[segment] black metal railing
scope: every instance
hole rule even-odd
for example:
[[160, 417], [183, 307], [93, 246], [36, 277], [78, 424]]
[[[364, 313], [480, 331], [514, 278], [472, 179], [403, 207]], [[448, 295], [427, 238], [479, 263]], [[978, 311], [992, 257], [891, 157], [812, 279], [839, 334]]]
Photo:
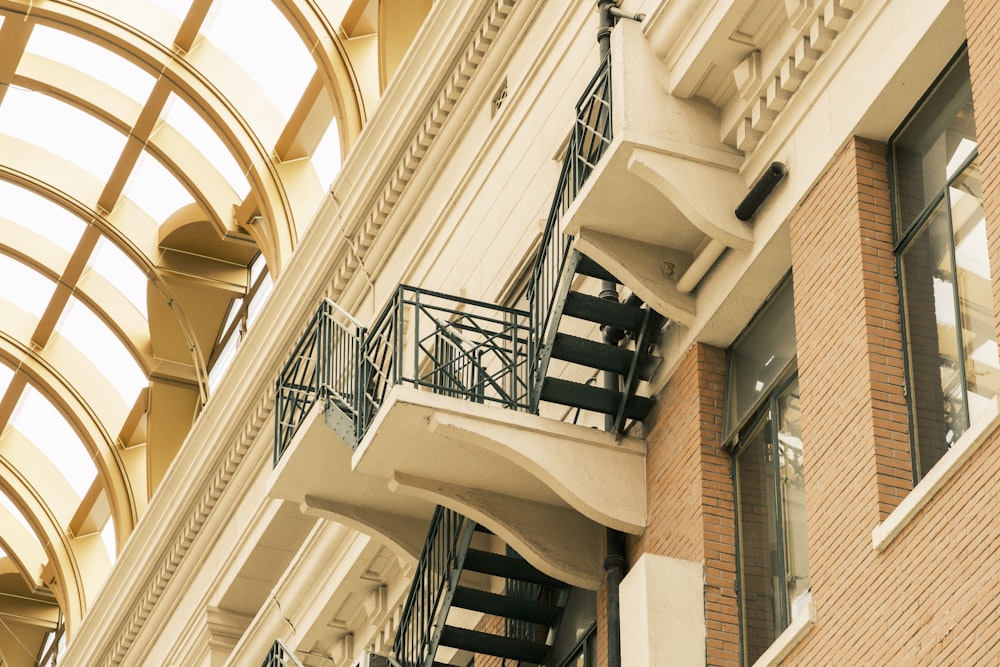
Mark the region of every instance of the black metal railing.
[[454, 511], [438, 506], [433, 516], [428, 534], [416, 568], [415, 575], [400, 618], [400, 624], [393, 643], [393, 653], [402, 667], [423, 667], [436, 650], [443, 624], [442, 611], [446, 611], [466, 552], [474, 525], [468, 519]]
[[609, 55], [603, 62], [576, 105], [576, 120], [564, 157], [559, 179], [528, 287], [528, 294], [532, 319], [532, 366], [533, 390], [546, 370], [547, 362], [544, 341], [550, 338], [549, 329], [559, 325], [552, 316], [556, 308], [565, 266], [573, 240], [571, 236], [561, 233], [561, 219], [613, 140], [612, 113], [611, 62]]
[[562, 217], [612, 141], [611, 62], [606, 57], [576, 106], [576, 118], [528, 288], [529, 312], [400, 285], [373, 325], [367, 331], [331, 301], [325, 300], [293, 352], [277, 382], [274, 464], [280, 459], [307, 414], [318, 401], [335, 404], [350, 420], [352, 446], [358, 445], [393, 385], [408, 384], [431, 391], [483, 403], [498, 403], [510, 409], [537, 411], [539, 390], [548, 364], [549, 348], [561, 309], [559, 294], [565, 294], [571, 276], [564, 276], [573, 238], [560, 232]]
[[406, 384], [438, 393], [483, 403], [498, 403], [510, 409], [527, 409], [529, 405], [529, 314], [524, 311], [401, 285], [366, 335], [363, 348], [367, 377], [364, 405], [360, 407], [362, 435], [383, 402], [388, 389], [395, 385]]
[[328, 299], [324, 299], [282, 370], [276, 384], [274, 465], [290, 443], [296, 431], [317, 401], [332, 401], [348, 416], [358, 423], [359, 415], [356, 407], [361, 389], [362, 374], [360, 370], [361, 346], [364, 336], [364, 329], [337, 305]]
[[260, 667], [304, 667], [302, 663], [294, 656], [293, 652], [289, 649], [279, 640], [275, 640]]
[[275, 466], [308, 413], [318, 401], [331, 402], [351, 420], [353, 447], [362, 439], [392, 386], [404, 383], [433, 392], [481, 403], [498, 403], [513, 410], [529, 409], [529, 312], [400, 285], [370, 329], [361, 327], [330, 301], [324, 301], [307, 328], [278, 379], [276, 401]]

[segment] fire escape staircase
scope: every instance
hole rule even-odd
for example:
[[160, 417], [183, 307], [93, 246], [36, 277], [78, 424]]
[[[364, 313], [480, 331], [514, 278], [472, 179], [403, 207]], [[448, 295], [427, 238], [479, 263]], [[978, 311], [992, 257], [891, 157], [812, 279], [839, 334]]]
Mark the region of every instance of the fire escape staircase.
[[[566, 586], [536, 569], [507, 547], [505, 554], [481, 548], [491, 541], [491, 533], [473, 521], [451, 510], [439, 506], [433, 517], [427, 539], [418, 564], [413, 586], [407, 598], [394, 644], [394, 654], [401, 667], [443, 667], [447, 664], [436, 660], [439, 647], [491, 656], [524, 664], [544, 665], [568, 594]], [[462, 627], [452, 622], [454, 616], [462, 617], [462, 612], [476, 612], [471, 618], [493, 617], [503, 621], [500, 633]], [[493, 592], [489, 583], [503, 581], [502, 592]]]

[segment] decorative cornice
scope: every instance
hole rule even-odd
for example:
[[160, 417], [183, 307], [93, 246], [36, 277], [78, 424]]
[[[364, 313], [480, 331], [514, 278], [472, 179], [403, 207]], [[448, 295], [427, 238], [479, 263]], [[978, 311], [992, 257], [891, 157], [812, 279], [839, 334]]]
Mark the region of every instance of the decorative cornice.
[[865, 0], [829, 0], [815, 9], [802, 0], [785, 0], [790, 23], [799, 32], [784, 57], [779, 59], [769, 71], [761, 71], [760, 52], [754, 51], [733, 71], [740, 97], [736, 103], [741, 106], [734, 123], [722, 129], [724, 134], [737, 149], [748, 152], [753, 150], [798, 89], [809, 72], [813, 70], [824, 54], [831, 48], [834, 41], [846, 28], [850, 20], [863, 4]]
[[339, 264], [333, 271], [327, 296], [337, 302], [362, 264], [389, 216], [444, 124], [500, 30], [509, 17], [517, 0], [495, 0], [488, 9], [479, 29], [471, 33], [461, 57], [421, 122], [417, 123], [408, 145], [396, 161], [394, 168], [389, 169], [379, 192], [350, 241], [352, 251], [343, 256]]
[[[470, 33], [458, 59], [440, 87], [437, 96], [413, 131], [406, 146], [396, 158], [394, 167], [383, 169], [383, 182], [362, 220], [349, 237], [352, 251], [343, 255], [331, 272], [329, 287], [334, 298], [338, 297], [355, 274], [379, 232], [425, 156], [511, 12], [517, 0], [494, 0], [488, 7], [478, 29]], [[158, 558], [154, 556], [138, 566], [151, 572], [128, 594], [126, 602], [132, 606], [110, 634], [114, 639], [96, 653], [102, 657], [89, 664], [114, 667], [123, 663], [218, 502], [263, 428], [273, 418], [274, 398], [272, 386], [268, 381], [255, 398], [254, 406], [240, 422], [244, 426], [220, 460], [202, 492], [184, 507], [187, 518]]]

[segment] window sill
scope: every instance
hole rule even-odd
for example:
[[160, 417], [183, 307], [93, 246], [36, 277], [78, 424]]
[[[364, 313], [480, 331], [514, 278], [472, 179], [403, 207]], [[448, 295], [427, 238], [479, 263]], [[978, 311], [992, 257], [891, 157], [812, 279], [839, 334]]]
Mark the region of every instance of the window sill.
[[1000, 424], [1000, 403], [995, 398], [978, 416], [972, 425], [931, 469], [885, 520], [872, 530], [873, 550], [880, 552], [888, 546], [899, 532], [914, 518]]
[[753, 663], [753, 667], [769, 667], [776, 665], [792, 651], [808, 633], [815, 623], [815, 605], [810, 601], [807, 607], [806, 613], [802, 613], [785, 629], [765, 652]]

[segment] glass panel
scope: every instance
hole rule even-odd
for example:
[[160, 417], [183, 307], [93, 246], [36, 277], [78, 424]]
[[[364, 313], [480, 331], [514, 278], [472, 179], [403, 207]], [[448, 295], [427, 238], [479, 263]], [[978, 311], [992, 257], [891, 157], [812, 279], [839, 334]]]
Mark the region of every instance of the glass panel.
[[312, 161], [320, 180], [324, 187], [329, 187], [335, 179], [341, 168], [341, 150], [339, 140], [339, 131], [337, 121], [333, 119], [324, 134], [313, 154]]
[[147, 281], [145, 273], [118, 247], [104, 236], [99, 239], [88, 265], [95, 270], [127, 298], [143, 317], [147, 319]]
[[262, 279], [259, 287], [253, 295], [247, 309], [247, 327], [251, 326], [255, 321], [269, 297], [273, 289], [273, 281], [268, 273]]
[[35, 444], [60, 471], [66, 478], [78, 497], [82, 498], [86, 494], [97, 475], [97, 470], [86, 447], [70, 424], [56, 408], [34, 388], [29, 386], [25, 390], [12, 422], [13, 426]]
[[181, 208], [194, 202], [194, 198], [174, 175], [147, 151], [143, 151], [122, 193], [150, 215], [160, 225], [171, 215]]
[[799, 385], [797, 379], [777, 398], [778, 423], [777, 430], [785, 554], [785, 571], [788, 595], [790, 619], [796, 618], [805, 611], [809, 601], [810, 577], [805, 504], [803, 454], [801, 435], [801, 417], [799, 405]]
[[6, 392], [13, 377], [14, 371], [10, 368], [0, 363], [0, 397], [2, 397]]
[[741, 589], [741, 607], [744, 648], [747, 664], [752, 664], [773, 642], [783, 628], [782, 604], [780, 595], [782, 575], [779, 560], [778, 535], [778, 515], [773, 444], [768, 435], [769, 420], [764, 420], [749, 436], [736, 459], [737, 496]]
[[915, 442], [919, 443], [918, 462], [921, 477], [933, 465], [968, 426], [956, 319], [955, 282], [951, 254], [951, 234], [947, 204], [942, 201], [934, 210], [923, 229], [913, 238], [901, 255], [901, 282], [906, 320], [908, 362], [910, 374], [910, 398]]
[[57, 331], [66, 338], [83, 354], [94, 362], [120, 395], [127, 405], [132, 406], [141, 389], [149, 384], [146, 376], [125, 345], [110, 328], [92, 311], [75, 297], [71, 297], [65, 312], [57, 327]]
[[17, 260], [11, 258], [0, 253], [0, 298], [5, 299], [29, 313], [37, 319], [41, 317], [55, 290], [55, 283], [40, 273]]
[[185, 19], [193, 0], [151, 0], [152, 4], [156, 5], [171, 14], [180, 19]]
[[726, 401], [726, 437], [733, 432], [764, 396], [768, 395], [772, 387], [795, 357], [795, 327], [793, 307], [793, 295], [791, 281], [787, 281], [778, 290], [747, 329], [730, 349], [728, 383]]
[[931, 93], [918, 112], [893, 141], [892, 153], [895, 193], [897, 208], [896, 222], [898, 238], [902, 236], [943, 190], [948, 180], [976, 151], [976, 133], [967, 55], [963, 55]]
[[35, 531], [23, 513], [14, 503], [5, 491], [0, 491], [0, 506], [2, 506], [13, 515], [20, 525], [21, 525], [32, 535], [36, 535]]
[[109, 560], [113, 563], [116, 561], [117, 553], [117, 549], [115, 535], [115, 526], [113, 520], [109, 518], [105, 523], [100, 532], [101, 539], [109, 556]]
[[126, 136], [113, 127], [74, 107], [43, 94], [10, 86], [0, 106], [0, 131], [34, 144], [75, 164], [103, 182], [109, 178], [126, 142]]
[[216, 0], [212, 11], [218, 10], [205, 30], [206, 37], [227, 55], [258, 83], [264, 93], [286, 120], [291, 116], [316, 68], [309, 50], [284, 16], [270, 0]]
[[197, 148], [222, 175], [240, 198], [245, 198], [250, 190], [250, 185], [242, 169], [223, 141], [207, 122], [182, 99], [172, 93], [166, 105], [166, 111], [163, 117], [166, 122], [175, 129]]
[[66, 209], [46, 198], [18, 185], [5, 181], [0, 181], [0, 199], [3, 203], [2, 215], [11, 221], [42, 236], [68, 252], [74, 251], [86, 227], [84, 221]]
[[971, 164], [952, 184], [949, 190], [962, 329], [963, 355], [966, 380], [969, 420], [974, 421], [977, 414], [990, 405], [1000, 390], [1000, 366], [995, 338], [989, 263], [978, 161]]
[[152, 76], [121, 56], [88, 40], [63, 31], [43, 25], [35, 25], [25, 50], [29, 53], [36, 54], [72, 67], [108, 84], [138, 102], [145, 103], [156, 80]]

